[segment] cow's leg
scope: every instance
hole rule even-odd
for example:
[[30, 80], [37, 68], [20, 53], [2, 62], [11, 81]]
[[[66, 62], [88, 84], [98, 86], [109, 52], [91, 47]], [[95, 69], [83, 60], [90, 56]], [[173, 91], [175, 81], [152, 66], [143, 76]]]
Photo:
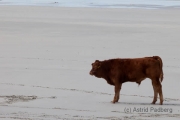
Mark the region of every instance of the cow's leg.
[[159, 80], [160, 79], [154, 79], [154, 81], [152, 81], [154, 92], [154, 99], [152, 103], [152, 104], [156, 104], [155, 103], [157, 100], [157, 96], [159, 92], [160, 101], [160, 105], [164, 104], [163, 103], [163, 99], [162, 86]]
[[158, 89], [160, 100], [160, 105], [164, 104], [163, 103], [163, 99], [162, 86], [159, 80], [158, 81], [159, 86]]
[[156, 87], [155, 83], [156, 84], [157, 83], [152, 81], [153, 88], [154, 92], [154, 98], [152, 104], [155, 104], [157, 100], [158, 93]]
[[118, 102], [119, 98], [119, 96], [122, 84], [116, 84], [114, 90], [115, 88], [115, 92], [114, 99], [112, 102], [113, 103]]

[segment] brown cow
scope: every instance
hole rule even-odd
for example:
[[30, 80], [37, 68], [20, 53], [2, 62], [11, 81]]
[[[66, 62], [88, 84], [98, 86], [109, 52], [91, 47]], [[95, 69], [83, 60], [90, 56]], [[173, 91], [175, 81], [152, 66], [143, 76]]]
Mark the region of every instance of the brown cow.
[[156, 104], [155, 103], [157, 100], [158, 93], [159, 93], [160, 99], [160, 103], [162, 106], [163, 102], [163, 98], [162, 87], [161, 83], [163, 79], [163, 74], [162, 65], [163, 67], [162, 59], [158, 56], [155, 56], [151, 57], [138, 58], [130, 59], [123, 59], [117, 58], [119, 59], [113, 59], [102, 61], [97, 60], [93, 63], [92, 64], [92, 70], [90, 71], [90, 75], [94, 75], [94, 76], [99, 78], [103, 78], [111, 85], [115, 86], [115, 95], [113, 101], [112, 100], [113, 103], [118, 102], [119, 98], [120, 90], [123, 82], [135, 82], [139, 84], [140, 86], [141, 81], [142, 81], [147, 78], [150, 78], [152, 81], [152, 83], [154, 91], [154, 98], [152, 104]]

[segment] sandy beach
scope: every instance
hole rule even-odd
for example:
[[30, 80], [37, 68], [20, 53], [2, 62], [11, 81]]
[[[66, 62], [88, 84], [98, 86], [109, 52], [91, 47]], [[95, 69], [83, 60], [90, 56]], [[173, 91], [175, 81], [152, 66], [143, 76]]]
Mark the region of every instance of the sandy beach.
[[[180, 57], [179, 53], [180, 49], [180, 9], [130, 9], [86, 8], [45, 7], [25, 6], [0, 6], [0, 92], [0, 120], [7, 120], [19, 119], [24, 120], [47, 120], [64, 119], [68, 120], [91, 119], [98, 119], [105, 120], [109, 119], [118, 120], [138, 120], [142, 119], [155, 120], [179, 120], [180, 118], [180, 79]], [[113, 58], [134, 58], [150, 56], [159, 55], [163, 61], [164, 79], [162, 83], [164, 98], [164, 104], [159, 106], [159, 98], [156, 105], [151, 105], [153, 98], [153, 90], [151, 82], [148, 78], [139, 86], [135, 83], [124, 83], [121, 90], [121, 95], [119, 103], [113, 104], [111, 103], [114, 93], [114, 87], [107, 84], [105, 80], [96, 78], [89, 75], [91, 68], [91, 64], [96, 60], [103, 60]], [[132, 109], [131, 113], [126, 111], [127, 108]], [[141, 111], [134, 111], [134, 109], [144, 109]]]

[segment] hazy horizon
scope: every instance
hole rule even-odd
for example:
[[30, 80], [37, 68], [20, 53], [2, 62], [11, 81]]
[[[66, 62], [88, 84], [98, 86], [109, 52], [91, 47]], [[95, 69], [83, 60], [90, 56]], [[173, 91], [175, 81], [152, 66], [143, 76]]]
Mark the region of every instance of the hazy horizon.
[[131, 0], [110, 0], [112, 1], [106, 0], [37, 0], [39, 1], [35, 0], [1, 0], [0, 3], [0, 5], [25, 5], [42, 6], [49, 6], [66, 7], [90, 7], [107, 8], [180, 8], [180, 0], [150, 0], [152, 1], [146, 0], [135, 0], [137, 1]]

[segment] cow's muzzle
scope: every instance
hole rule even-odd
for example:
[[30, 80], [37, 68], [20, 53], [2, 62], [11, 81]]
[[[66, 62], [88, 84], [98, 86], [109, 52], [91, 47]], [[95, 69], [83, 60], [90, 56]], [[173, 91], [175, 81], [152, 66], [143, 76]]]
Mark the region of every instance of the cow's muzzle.
[[92, 71], [91, 70], [89, 74], [91, 75], [94, 75], [94, 72]]

